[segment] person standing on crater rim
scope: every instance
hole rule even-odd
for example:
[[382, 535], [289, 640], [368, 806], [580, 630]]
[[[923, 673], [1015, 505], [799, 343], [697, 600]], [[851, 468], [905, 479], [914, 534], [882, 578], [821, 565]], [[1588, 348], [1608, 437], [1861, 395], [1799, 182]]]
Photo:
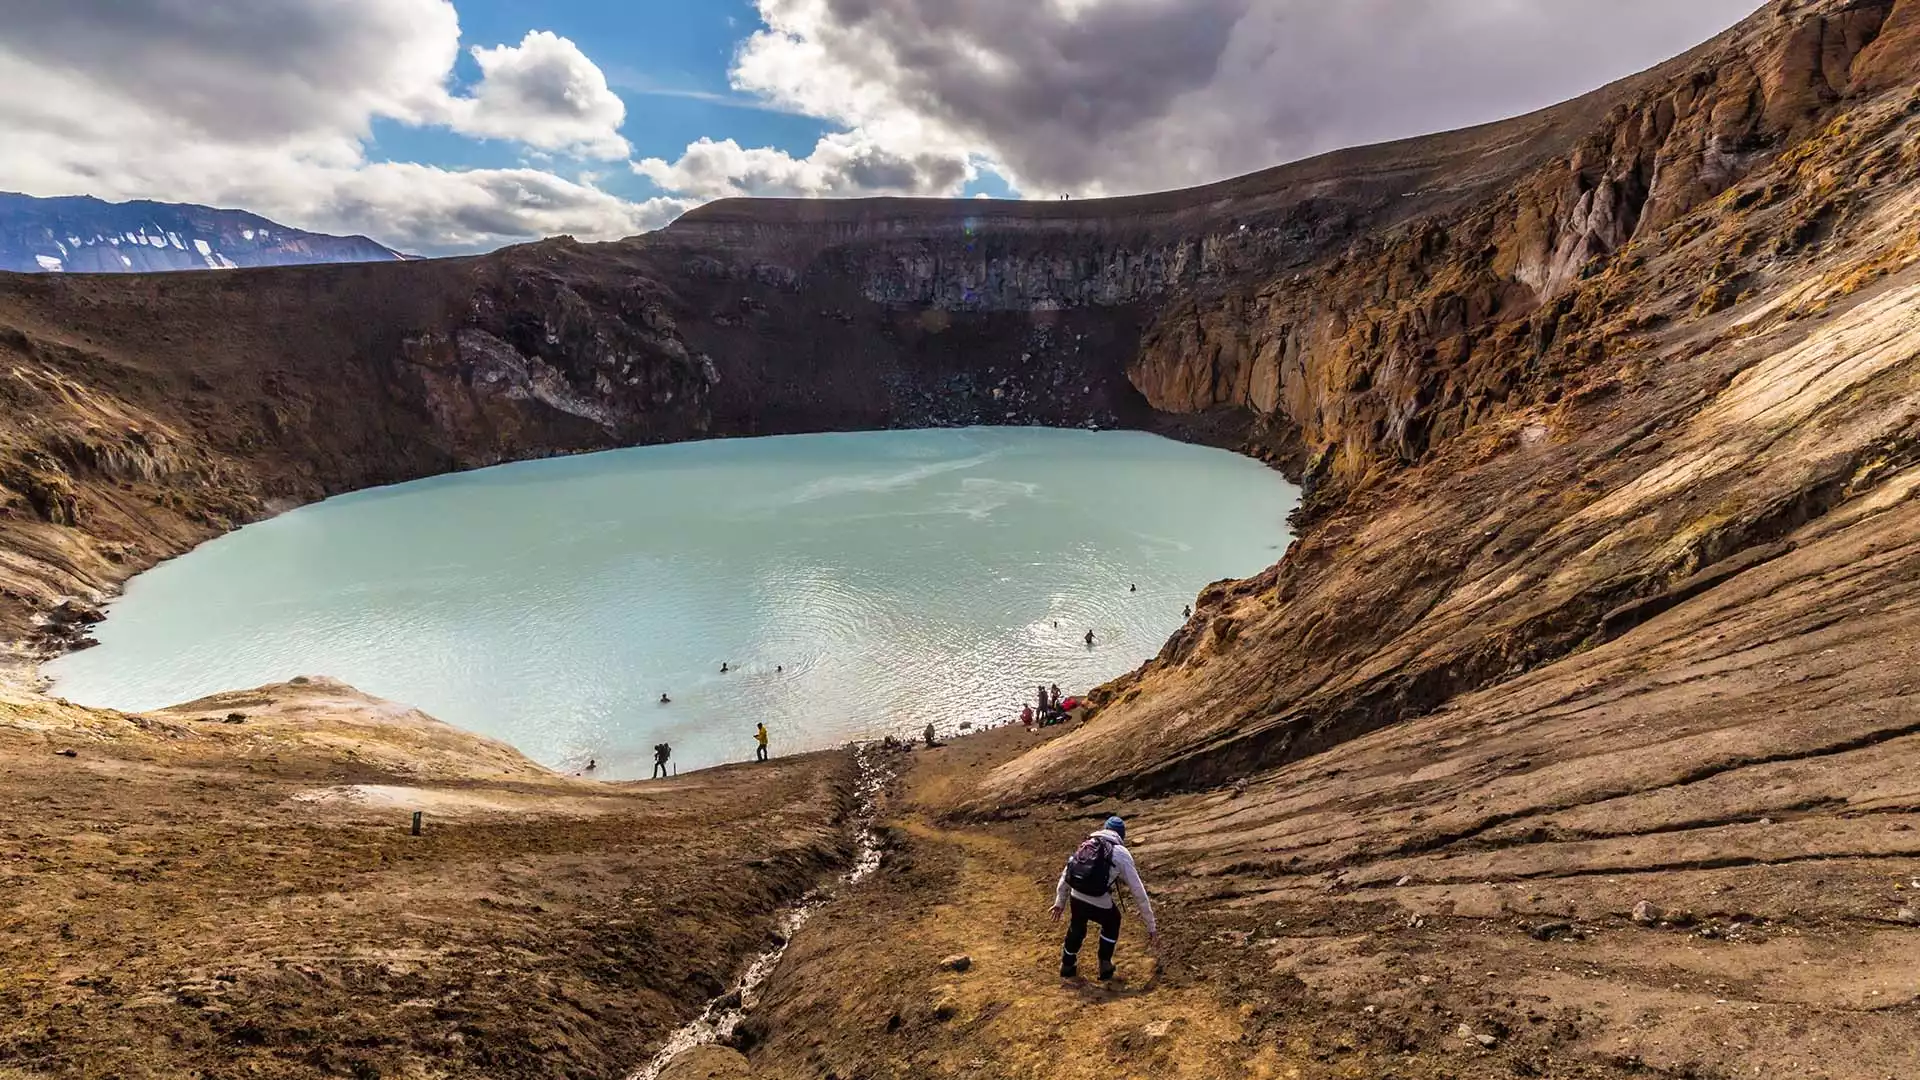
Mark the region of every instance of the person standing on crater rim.
[[1157, 924], [1148, 896], [1131, 855], [1125, 845], [1125, 821], [1117, 816], [1108, 817], [1103, 828], [1089, 835], [1068, 859], [1057, 884], [1052, 916], [1057, 922], [1070, 906], [1071, 916], [1063, 948], [1060, 977], [1069, 979], [1077, 977], [1077, 962], [1089, 921], [1099, 928], [1098, 960], [1100, 980], [1111, 980], [1115, 975], [1113, 956], [1120, 934], [1121, 914], [1114, 893], [1115, 882], [1124, 882], [1136, 901], [1151, 944], [1158, 945]]
[[671, 753], [670, 744], [663, 742], [654, 746], [655, 764], [652, 778], [668, 778], [667, 764]]
[[762, 762], [768, 761], [768, 753], [769, 733], [763, 721], [757, 724], [755, 736], [757, 743], [756, 760]]

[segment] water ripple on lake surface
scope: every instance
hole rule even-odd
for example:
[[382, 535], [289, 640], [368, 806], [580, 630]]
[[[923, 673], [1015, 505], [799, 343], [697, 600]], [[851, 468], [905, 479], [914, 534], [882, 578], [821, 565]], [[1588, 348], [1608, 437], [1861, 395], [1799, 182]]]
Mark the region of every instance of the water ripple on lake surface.
[[145, 709], [306, 673], [332, 675], [516, 745], [541, 762], [571, 768], [597, 757], [604, 777], [647, 775], [652, 743], [670, 740], [681, 768], [751, 757], [754, 722], [767, 721], [777, 752], [819, 747], [857, 737], [1011, 719], [1042, 681], [1078, 693], [1156, 654], [1199, 589], [1218, 578], [1253, 574], [1280, 557], [1295, 493], [1277, 474], [1248, 459], [1137, 434], [1011, 429], [970, 429], [716, 441], [524, 463], [343, 496], [243, 529], [135, 579], [97, 633], [102, 645], [50, 664], [58, 693], [89, 704]]

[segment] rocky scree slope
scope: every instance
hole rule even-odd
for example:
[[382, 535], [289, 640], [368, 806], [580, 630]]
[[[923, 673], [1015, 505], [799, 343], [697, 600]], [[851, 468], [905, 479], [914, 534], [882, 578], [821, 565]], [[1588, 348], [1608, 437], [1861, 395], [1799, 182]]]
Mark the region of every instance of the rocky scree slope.
[[1153, 366], [1158, 355], [1216, 358], [1198, 381], [1217, 388], [1278, 369], [1281, 401], [1309, 448], [1307, 529], [1283, 562], [1259, 578], [1215, 587], [1156, 661], [1097, 695], [1105, 707], [1088, 728], [1000, 771], [995, 798], [1218, 785], [1322, 750], [1603, 641], [1780, 553], [1808, 523], [1903, 488], [1920, 453], [1920, 341], [1909, 269], [1920, 254], [1920, 128], [1920, 3], [1775, 4], [1620, 107], [1586, 140], [1494, 200], [1366, 237], [1317, 270], [1202, 299], [1152, 330], [1138, 365]]

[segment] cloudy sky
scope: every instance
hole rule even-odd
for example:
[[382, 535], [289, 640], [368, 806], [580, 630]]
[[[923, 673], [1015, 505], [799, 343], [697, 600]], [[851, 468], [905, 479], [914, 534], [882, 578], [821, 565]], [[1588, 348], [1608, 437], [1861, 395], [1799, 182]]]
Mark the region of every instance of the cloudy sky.
[[1754, 0], [1105, 0], [0, 0], [0, 190], [196, 202], [244, 208], [301, 228], [368, 234], [395, 247], [432, 254], [479, 250], [557, 232], [604, 239], [656, 228], [693, 204], [732, 194], [831, 197], [890, 194], [1086, 197], [1202, 183], [1333, 148], [1485, 121], [1550, 104], [1683, 51], [1754, 10]]

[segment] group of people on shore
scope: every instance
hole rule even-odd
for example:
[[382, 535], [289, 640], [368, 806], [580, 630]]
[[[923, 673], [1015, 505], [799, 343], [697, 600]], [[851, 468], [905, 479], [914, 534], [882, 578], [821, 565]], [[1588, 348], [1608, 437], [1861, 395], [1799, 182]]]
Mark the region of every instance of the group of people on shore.
[[[663, 742], [654, 746], [654, 767], [651, 779], [665, 778], [670, 775], [668, 764], [671, 757], [671, 747], [669, 743]], [[755, 737], [756, 743], [756, 762], [768, 761], [770, 734], [762, 721], [756, 725]], [[720, 674], [730, 674], [734, 670], [729, 662], [723, 660], [719, 667]], [[658, 704], [665, 705], [673, 704], [669, 694], [662, 692]], [[784, 673], [784, 665], [776, 665], [775, 673]], [[595, 763], [589, 762], [588, 770], [592, 771]]]
[[1066, 721], [1080, 704], [1079, 699], [1071, 697], [1063, 698], [1058, 684], [1037, 686], [1036, 704], [1023, 707], [1020, 720], [1026, 728], [1052, 726]]
[[[671, 774], [668, 766], [672, 751], [670, 743], [664, 741], [654, 745], [654, 767], [651, 779], [668, 778]], [[756, 743], [756, 762], [764, 762], [769, 760], [770, 733], [763, 721], [756, 725], [754, 736]], [[590, 762], [588, 768], [593, 769], [593, 763]]]

